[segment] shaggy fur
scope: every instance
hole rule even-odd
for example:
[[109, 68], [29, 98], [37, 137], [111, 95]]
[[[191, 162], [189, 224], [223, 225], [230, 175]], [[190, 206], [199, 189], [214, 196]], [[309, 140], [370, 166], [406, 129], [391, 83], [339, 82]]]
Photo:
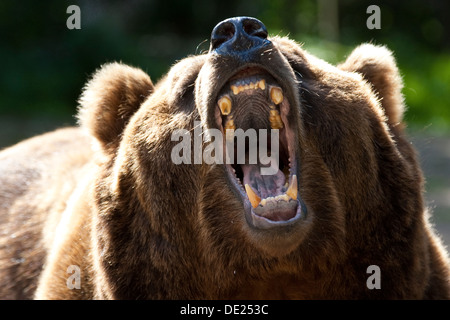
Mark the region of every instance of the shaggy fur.
[[[116, 63], [103, 66], [86, 85], [80, 100], [79, 127], [60, 130], [27, 140], [0, 152], [0, 299], [232, 299], [236, 298], [323, 299], [331, 298], [450, 299], [449, 264], [447, 254], [429, 223], [423, 199], [423, 179], [413, 148], [404, 135], [402, 118], [404, 110], [401, 79], [392, 55], [386, 48], [368, 44], [358, 47], [342, 65], [335, 67], [309, 54], [290, 39], [274, 37], [272, 50], [257, 63], [272, 65], [294, 91], [287, 98], [301, 107], [290, 111], [289, 121], [296, 125], [300, 168], [299, 190], [308, 210], [308, 216], [295, 231], [262, 232], [250, 227], [243, 216], [243, 204], [231, 189], [223, 165], [185, 164], [175, 165], [170, 157], [174, 143], [170, 134], [181, 127], [192, 131], [195, 121], [200, 121], [203, 129], [214, 127], [213, 93], [233, 72], [235, 65], [221, 61], [212, 53], [189, 57], [177, 63], [154, 87], [149, 77], [140, 70]], [[381, 271], [381, 289], [369, 289], [366, 285], [369, 265], [378, 265]], [[71, 264], [80, 267], [81, 289], [70, 289], [67, 284]]]

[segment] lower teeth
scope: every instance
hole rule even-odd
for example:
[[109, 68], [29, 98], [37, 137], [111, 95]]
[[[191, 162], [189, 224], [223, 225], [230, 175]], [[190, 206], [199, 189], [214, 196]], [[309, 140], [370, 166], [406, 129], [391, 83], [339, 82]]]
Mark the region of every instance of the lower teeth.
[[245, 189], [248, 198], [253, 208], [259, 207], [259, 206], [263, 207], [269, 202], [285, 201], [287, 202], [291, 200], [297, 200], [297, 178], [295, 174], [291, 178], [287, 187], [287, 191], [283, 194], [273, 197], [269, 197], [262, 199], [258, 196], [248, 184], [245, 185]]

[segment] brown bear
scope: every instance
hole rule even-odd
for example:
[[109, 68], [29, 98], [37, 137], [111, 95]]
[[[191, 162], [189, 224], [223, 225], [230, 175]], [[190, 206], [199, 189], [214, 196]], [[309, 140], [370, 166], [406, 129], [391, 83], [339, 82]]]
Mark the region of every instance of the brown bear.
[[423, 201], [424, 182], [415, 152], [404, 132], [402, 82], [392, 54], [386, 47], [364, 44], [355, 49], [342, 65], [333, 66], [309, 54], [293, 41], [282, 37], [269, 37], [266, 28], [259, 20], [247, 16], [223, 20], [212, 30], [210, 52], [180, 60], [155, 86], [144, 71], [118, 63], [104, 65], [86, 85], [80, 99], [79, 127], [62, 129], [24, 141], [0, 152], [0, 299], [220, 299], [450, 299], [449, 258], [438, 237], [428, 221], [429, 215]]

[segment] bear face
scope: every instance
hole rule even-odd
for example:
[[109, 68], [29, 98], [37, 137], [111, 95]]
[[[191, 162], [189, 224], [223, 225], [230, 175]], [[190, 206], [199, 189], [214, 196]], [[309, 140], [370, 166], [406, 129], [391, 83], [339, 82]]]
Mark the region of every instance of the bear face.
[[[264, 31], [264, 25], [248, 18], [240, 18], [236, 20], [226, 20], [213, 29], [212, 38], [221, 36], [230, 25], [235, 25], [235, 34], [221, 44], [212, 40], [210, 52], [197, 77], [195, 84], [195, 93], [196, 105], [201, 118], [203, 127], [219, 129], [224, 137], [235, 129], [255, 133], [257, 139], [245, 146], [245, 159], [237, 160], [237, 140], [226, 151], [232, 152], [235, 158], [225, 164], [227, 189], [238, 197], [234, 199], [243, 205], [237, 218], [245, 227], [248, 237], [262, 250], [274, 255], [285, 254], [292, 250], [306, 233], [312, 217], [308, 214], [297, 184], [300, 177], [299, 139], [302, 129], [298, 88], [298, 80], [293, 69], [283, 53], [286, 48], [267, 38], [267, 33], [260, 31], [263, 35], [251, 36], [245, 30], [246, 26], [255, 24], [254, 28], [259, 28]], [[268, 174], [264, 174], [263, 170], [273, 163], [263, 163], [262, 152], [250, 144], [261, 146], [261, 142], [271, 145], [268, 151], [276, 168]], [[224, 99], [229, 105], [229, 110], [221, 110]], [[251, 160], [252, 153], [258, 153], [257, 159]], [[278, 136], [273, 140], [274, 130], [278, 130]], [[241, 27], [243, 36], [238, 34]], [[215, 185], [214, 189], [224, 188]], [[218, 79], [217, 83], [210, 79]], [[256, 38], [256, 44], [251, 43]], [[267, 132], [264, 138], [260, 136]]]
[[[449, 267], [447, 255], [428, 223], [422, 197], [423, 179], [415, 154], [404, 133], [402, 83], [391, 52], [383, 47], [363, 45], [354, 50], [344, 63], [335, 67], [309, 54], [293, 41], [286, 38], [268, 36], [266, 28], [259, 20], [247, 16], [224, 20], [212, 30], [210, 52], [181, 60], [154, 86], [149, 77], [140, 70], [116, 63], [103, 66], [87, 84], [81, 97], [79, 114], [80, 130], [95, 138], [96, 148], [86, 144], [89, 155], [78, 166], [89, 166], [88, 174], [79, 178], [82, 191], [66, 214], [77, 222], [66, 227], [67, 241], [56, 241], [47, 252], [47, 265], [40, 277], [36, 297], [41, 298], [207, 298], [422, 298], [449, 297]], [[85, 283], [84, 292], [68, 290], [65, 282], [67, 265], [81, 265]], [[367, 285], [368, 267], [377, 265], [382, 274], [382, 289], [374, 290]]]

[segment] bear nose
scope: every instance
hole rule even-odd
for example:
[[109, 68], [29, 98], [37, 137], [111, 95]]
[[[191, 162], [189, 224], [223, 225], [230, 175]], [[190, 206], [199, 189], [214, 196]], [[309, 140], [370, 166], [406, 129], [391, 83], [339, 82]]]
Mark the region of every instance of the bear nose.
[[245, 54], [271, 43], [267, 38], [268, 34], [267, 30], [263, 23], [256, 18], [248, 17], [233, 17], [225, 20], [217, 24], [214, 28], [211, 35], [211, 42], [210, 51], [214, 50], [221, 55], [236, 55]]

